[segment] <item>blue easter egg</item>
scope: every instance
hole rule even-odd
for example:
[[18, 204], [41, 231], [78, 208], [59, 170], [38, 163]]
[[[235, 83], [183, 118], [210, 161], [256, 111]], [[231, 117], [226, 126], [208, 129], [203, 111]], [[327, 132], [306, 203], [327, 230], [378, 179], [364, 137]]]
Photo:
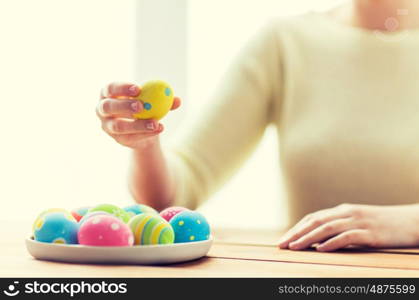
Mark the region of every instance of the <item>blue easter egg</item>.
[[199, 241], [208, 240], [210, 236], [210, 227], [205, 217], [201, 214], [195, 211], [183, 211], [172, 218], [169, 223], [171, 224], [173, 229], [175, 233], [175, 243], [181, 243], [194, 242]]
[[149, 206], [141, 204], [135, 204], [124, 208], [125, 211], [129, 213], [130, 217], [132, 217], [143, 213], [147, 213], [158, 214], [158, 213], [156, 210]]
[[34, 238], [36, 241], [48, 243], [67, 244], [77, 244], [78, 242], [77, 235], [79, 226], [77, 222], [74, 218], [70, 217], [64, 213], [58, 212], [54, 212], [56, 213], [51, 213], [41, 216], [37, 219], [35, 228], [34, 233]]

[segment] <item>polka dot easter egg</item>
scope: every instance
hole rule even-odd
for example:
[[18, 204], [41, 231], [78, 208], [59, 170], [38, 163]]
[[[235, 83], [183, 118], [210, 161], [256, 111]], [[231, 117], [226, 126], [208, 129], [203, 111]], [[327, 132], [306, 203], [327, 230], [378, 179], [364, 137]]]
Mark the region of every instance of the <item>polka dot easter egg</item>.
[[121, 247], [132, 246], [134, 241], [133, 235], [128, 225], [115, 216], [109, 215], [98, 215], [89, 218], [81, 225], [78, 234], [78, 240], [81, 245], [90, 246], [115, 247]]
[[157, 214], [145, 213], [134, 216], [130, 221], [128, 225], [129, 225], [134, 235], [134, 245], [147, 245], [168, 244], [172, 244], [174, 241], [174, 233], [173, 229], [167, 221], [162, 218]]
[[175, 243], [179, 243], [194, 242], [199, 241], [208, 240], [210, 236], [210, 227], [207, 221], [203, 215], [197, 212], [193, 211], [184, 211], [179, 213], [172, 218], [170, 222], [175, 233]]
[[125, 211], [132, 217], [139, 214], [146, 213], [158, 214], [158, 212], [156, 210], [149, 206], [141, 204], [135, 204], [124, 208]]
[[134, 118], [143, 120], [152, 119], [159, 120], [163, 118], [171, 109], [173, 105], [174, 99], [174, 94], [172, 88], [166, 82], [158, 80], [148, 82], [141, 87], [141, 92], [137, 100], [141, 102], [143, 106], [143, 110], [139, 113], [134, 115]]
[[110, 204], [103, 204], [96, 206], [88, 210], [88, 213], [100, 211], [106, 212], [111, 214], [120, 219], [124, 222], [126, 223], [129, 221], [130, 217], [130, 215], [124, 210], [114, 205]]
[[82, 218], [82, 217], [86, 215], [88, 211], [91, 207], [80, 207], [82, 208], [78, 208], [71, 211], [72, 216], [79, 222]]
[[190, 211], [186, 208], [182, 207], [169, 207], [160, 212], [160, 216], [164, 218], [166, 221], [170, 222], [170, 221], [173, 217], [179, 213], [183, 212], [184, 211]]
[[44, 213], [39, 216], [35, 222], [34, 226], [34, 230], [33, 234], [36, 241], [48, 243], [69, 244], [77, 244], [78, 242], [77, 235], [79, 226], [76, 220], [72, 217], [70, 213], [66, 212], [58, 211], [60, 212], [54, 212]]

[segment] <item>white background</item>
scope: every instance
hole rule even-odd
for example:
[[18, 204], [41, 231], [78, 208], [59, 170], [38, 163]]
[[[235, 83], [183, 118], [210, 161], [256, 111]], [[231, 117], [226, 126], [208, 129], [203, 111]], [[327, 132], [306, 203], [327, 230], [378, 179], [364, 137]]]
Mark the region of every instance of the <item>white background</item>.
[[[148, 53], [138, 49], [147, 43], [147, 35], [138, 35], [145, 27], [138, 28], [142, 20], [138, 20], [140, 6], [133, 0], [94, 0], [87, 1], [75, 0], [0, 1], [0, 131], [1, 135], [0, 166], [0, 198], [2, 209], [0, 219], [33, 218], [43, 209], [53, 207], [71, 208], [106, 202], [127, 206], [132, 200], [127, 190], [127, 170], [129, 150], [121, 147], [103, 133], [94, 112], [100, 88], [109, 81], [140, 80], [151, 69], [138, 70], [138, 55]], [[165, 137], [174, 136], [183, 118], [196, 114], [232, 57], [252, 33], [268, 19], [274, 16], [302, 13], [308, 10], [326, 7], [337, 1], [286, 0], [142, 0], [143, 4], [149, 1], [158, 2], [163, 12], [166, 5], [176, 3], [178, 8], [173, 10], [171, 17], [162, 18], [158, 7], [147, 12], [156, 21], [149, 26], [170, 26], [172, 34], [178, 35], [174, 64], [154, 65], [161, 73], [161, 77], [169, 77], [179, 71], [178, 79], [171, 82], [185, 102], [184, 109], [170, 115], [163, 123], [170, 125]], [[268, 130], [267, 135], [256, 153], [237, 176], [202, 208], [212, 223], [221, 226], [236, 226], [269, 227], [282, 225], [286, 219], [283, 213], [284, 203], [277, 166], [277, 146], [272, 130]], [[257, 183], [262, 172], [268, 189], [261, 191]], [[178, 22], [172, 20], [186, 12], [188, 17]]]

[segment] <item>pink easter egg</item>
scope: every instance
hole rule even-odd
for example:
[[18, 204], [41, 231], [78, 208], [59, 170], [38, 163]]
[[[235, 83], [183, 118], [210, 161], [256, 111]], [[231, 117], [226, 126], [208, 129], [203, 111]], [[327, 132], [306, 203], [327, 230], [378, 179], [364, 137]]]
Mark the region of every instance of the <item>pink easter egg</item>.
[[79, 244], [87, 246], [99, 246], [110, 247], [115, 246], [117, 247], [132, 246], [134, 242], [133, 234], [129, 226], [119, 219], [111, 215], [106, 215], [102, 215], [92, 216], [82, 223], [79, 229], [78, 236]]
[[170, 222], [171, 219], [176, 215], [184, 211], [189, 211], [189, 209], [182, 207], [169, 207], [160, 212], [160, 216], [164, 218], [166, 221]]

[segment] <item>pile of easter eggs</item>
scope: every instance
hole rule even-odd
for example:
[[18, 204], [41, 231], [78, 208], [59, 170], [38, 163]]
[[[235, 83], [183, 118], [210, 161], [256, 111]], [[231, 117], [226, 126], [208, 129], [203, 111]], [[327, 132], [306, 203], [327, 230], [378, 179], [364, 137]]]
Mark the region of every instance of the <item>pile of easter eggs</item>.
[[109, 204], [103, 204], [93, 207], [85, 207], [73, 210], [69, 212], [64, 209], [50, 209], [41, 213], [34, 222], [32, 230], [34, 239], [38, 242], [64, 244], [78, 244], [86, 246], [117, 247], [182, 243], [194, 242], [208, 240], [210, 236], [210, 227], [204, 216], [198, 212], [181, 207], [171, 207], [159, 212], [148, 206], [139, 204], [132, 205], [124, 208]]

